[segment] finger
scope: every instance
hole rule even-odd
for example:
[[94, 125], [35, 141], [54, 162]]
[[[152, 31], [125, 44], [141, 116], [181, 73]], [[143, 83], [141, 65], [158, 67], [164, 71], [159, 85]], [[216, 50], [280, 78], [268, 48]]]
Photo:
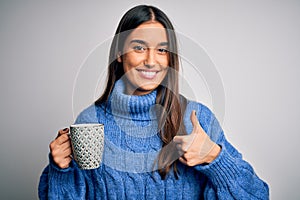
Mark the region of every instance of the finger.
[[177, 150], [181, 150], [182, 144], [180, 143], [176, 143], [176, 145], [175, 145]]
[[196, 111], [194, 110], [193, 110], [190, 116], [190, 119], [192, 123], [194, 129], [201, 127], [196, 115]]
[[60, 149], [63, 151], [65, 151], [67, 149], [71, 148], [71, 144], [70, 141], [68, 141], [60, 145]]
[[68, 135], [66, 134], [64, 134], [60, 136], [54, 141], [56, 141], [58, 145], [60, 145], [66, 142], [70, 141], [70, 139]]
[[180, 150], [184, 152], [188, 151], [188, 150], [193, 143], [197, 136], [197, 134], [192, 134], [188, 135], [180, 136], [175, 136], [173, 139], [174, 144], [175, 142], [176, 148], [177, 146], [179, 151]]
[[68, 148], [64, 150], [57, 150], [52, 152], [52, 155], [55, 157], [62, 159], [68, 157], [72, 154], [71, 148]]
[[179, 157], [179, 161], [186, 165], [187, 165], [187, 161], [182, 157]]
[[178, 152], [178, 153], [181, 157], [186, 151], [183, 147], [185, 147], [183, 145], [179, 143], [180, 144], [176, 144], [176, 148]]
[[186, 152], [182, 150], [178, 150], [178, 154], [180, 157], [184, 155]]
[[65, 157], [66, 158], [71, 156], [72, 154], [72, 149], [70, 147], [66, 149], [63, 151], [63, 157]]
[[197, 117], [196, 112], [197, 111], [193, 110], [190, 117], [193, 127], [193, 132], [198, 133], [204, 132], [205, 134], [205, 132], [200, 123]]
[[70, 147], [63, 149], [60, 147], [59, 148], [53, 149], [51, 152], [52, 155], [56, 162], [59, 163], [61, 159], [63, 159], [70, 156], [72, 154], [72, 150], [71, 147]]
[[197, 132], [196, 134], [190, 134], [188, 138], [188, 140], [186, 140], [186, 141], [182, 146], [183, 151], [186, 152], [187, 152], [194, 143], [195, 139], [196, 140], [198, 136]]
[[173, 142], [176, 144], [180, 144], [183, 143], [184, 139], [186, 136], [176, 136], [173, 138]]
[[69, 128], [65, 128], [60, 130], [59, 129], [57, 137], [59, 137], [61, 135], [65, 134], [69, 132]]

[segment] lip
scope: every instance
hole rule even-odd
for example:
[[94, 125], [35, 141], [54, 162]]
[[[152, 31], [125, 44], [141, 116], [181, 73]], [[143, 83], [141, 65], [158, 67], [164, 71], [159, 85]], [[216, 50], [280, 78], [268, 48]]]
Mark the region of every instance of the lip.
[[142, 78], [151, 80], [155, 78], [157, 74], [158, 73], [162, 70], [150, 70], [146, 69], [148, 70], [140, 69], [136, 69], [139, 73]]

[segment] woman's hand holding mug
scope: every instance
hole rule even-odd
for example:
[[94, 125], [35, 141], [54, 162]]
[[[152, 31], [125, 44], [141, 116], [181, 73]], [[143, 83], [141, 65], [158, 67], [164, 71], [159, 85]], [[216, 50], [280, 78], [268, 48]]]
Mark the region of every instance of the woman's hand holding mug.
[[50, 147], [50, 151], [54, 162], [58, 167], [63, 168], [68, 168], [70, 163], [72, 159], [72, 153], [71, 142], [68, 134], [69, 132], [69, 128], [64, 128], [66, 129], [60, 130], [58, 131], [58, 135], [55, 140], [52, 141], [49, 146]]

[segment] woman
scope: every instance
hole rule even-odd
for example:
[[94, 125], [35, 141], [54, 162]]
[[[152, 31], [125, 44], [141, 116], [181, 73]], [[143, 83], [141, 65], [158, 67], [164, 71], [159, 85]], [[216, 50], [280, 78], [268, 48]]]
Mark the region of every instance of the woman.
[[80, 170], [72, 158], [70, 140], [68, 136], [69, 128], [60, 130], [56, 139], [51, 142], [50, 147], [49, 164], [45, 169], [41, 177], [39, 187], [39, 199], [268, 199], [268, 185], [259, 179], [249, 164], [243, 160], [241, 154], [227, 141], [219, 124], [212, 112], [202, 104], [185, 99], [178, 91], [178, 81], [179, 59], [177, 53], [176, 38], [173, 27], [167, 16], [160, 10], [154, 7], [141, 5], [130, 9], [121, 19], [111, 46], [110, 52], [107, 84], [104, 92], [98, 100], [79, 115], [75, 123], [100, 123], [105, 125], [105, 146], [103, 162], [99, 168], [92, 170]]

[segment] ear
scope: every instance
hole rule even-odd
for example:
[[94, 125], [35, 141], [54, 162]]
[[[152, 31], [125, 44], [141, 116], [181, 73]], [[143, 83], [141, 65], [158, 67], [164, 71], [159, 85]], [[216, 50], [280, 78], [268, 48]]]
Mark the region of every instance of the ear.
[[118, 52], [117, 56], [117, 60], [120, 64], [122, 61], [122, 59], [121, 52]]

